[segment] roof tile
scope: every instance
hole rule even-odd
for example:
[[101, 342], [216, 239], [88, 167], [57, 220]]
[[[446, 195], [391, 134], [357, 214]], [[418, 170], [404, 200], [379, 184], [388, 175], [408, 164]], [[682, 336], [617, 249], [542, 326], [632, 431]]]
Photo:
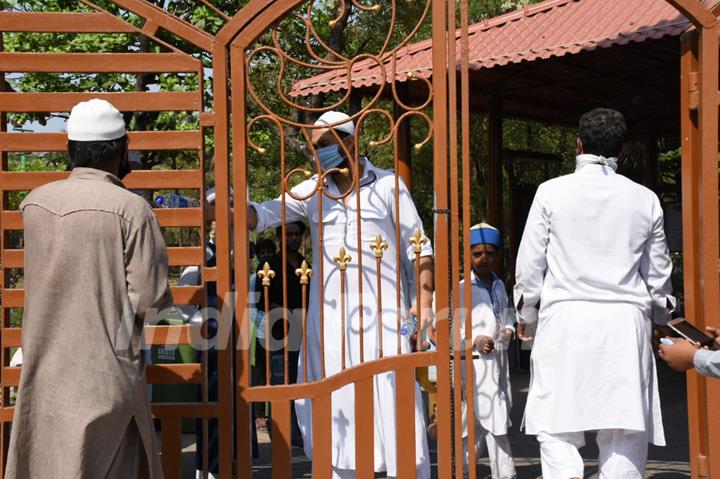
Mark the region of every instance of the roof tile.
[[[665, 0], [548, 0], [469, 26], [469, 61], [471, 71], [509, 64], [561, 56], [583, 50], [590, 50], [658, 38], [679, 35], [688, 28], [689, 22]], [[413, 71], [416, 77], [429, 78], [432, 74], [432, 40], [428, 39], [399, 49], [397, 53], [397, 81], [407, 81], [406, 72]], [[294, 96], [314, 95], [323, 92], [344, 90], [348, 87], [345, 68], [337, 70], [331, 70], [296, 83], [290, 93]], [[374, 61], [365, 60], [355, 63], [351, 76], [353, 87], [364, 87], [379, 84], [382, 80], [379, 66]], [[386, 82], [391, 76], [391, 61], [389, 56], [385, 57]], [[460, 65], [460, 44], [458, 40], [457, 47], [457, 64]]]

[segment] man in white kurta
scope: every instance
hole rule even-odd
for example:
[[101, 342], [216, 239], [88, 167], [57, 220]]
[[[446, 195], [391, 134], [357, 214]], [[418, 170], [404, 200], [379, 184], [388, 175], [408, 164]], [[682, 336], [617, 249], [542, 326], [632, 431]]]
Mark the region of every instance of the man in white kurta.
[[531, 362], [531, 382], [525, 414], [526, 433], [538, 436], [544, 479], [583, 478], [583, 463], [577, 449], [584, 445], [584, 431], [596, 431], [600, 454], [600, 478], [641, 478], [645, 467], [648, 443], [665, 445], [654, 358], [651, 343], [653, 324], [665, 325], [675, 301], [671, 294], [671, 265], [663, 229], [663, 211], [656, 194], [616, 173], [617, 161], [626, 130], [623, 116], [614, 110], [598, 109], [585, 114], [580, 120], [575, 173], [540, 184], [531, 208], [517, 258], [514, 296], [520, 319], [519, 335], [523, 335], [524, 323], [538, 322]]
[[[461, 280], [459, 287], [461, 311], [460, 320], [461, 336], [465, 338], [465, 289], [470, 283], [471, 293], [471, 316], [473, 349], [478, 358], [473, 360], [473, 394], [475, 426], [475, 446], [478, 456], [483, 447], [483, 441], [487, 443], [492, 479], [511, 479], [517, 476], [507, 435], [510, 422], [511, 395], [507, 351], [507, 347], [514, 333], [513, 316], [507, 314], [508, 300], [505, 284], [492, 270], [502, 244], [499, 230], [484, 223], [473, 227], [470, 232], [470, 252], [471, 264], [470, 281]], [[466, 448], [469, 435], [467, 424], [467, 397], [463, 402], [463, 441]]]
[[[360, 222], [357, 221], [357, 196], [350, 176], [339, 172], [327, 175], [324, 185], [318, 188], [319, 174], [302, 182], [285, 195], [286, 221], [308, 220], [313, 246], [313, 275], [311, 280], [307, 318], [308, 381], [322, 380], [320, 315], [323, 310], [325, 378], [342, 371], [342, 338], [344, 333], [346, 345], [345, 369], [359, 364], [360, 309], [363, 309], [364, 361], [376, 359], [379, 354], [378, 319], [382, 322], [384, 356], [397, 355], [397, 335], [401, 333], [401, 353], [408, 353], [411, 348], [409, 336], [397, 331], [397, 314], [406, 322], [415, 287], [415, 253], [410, 240], [418, 229], [422, 235], [423, 228], [410, 194], [401, 179], [397, 190], [395, 174], [375, 167], [367, 158], [358, 158], [359, 172]], [[376, 471], [386, 471], [389, 478], [397, 475], [397, 443], [394, 374], [388, 373], [374, 376], [374, 466]], [[355, 477], [355, 423], [368, 418], [355, 418], [354, 385], [349, 385], [332, 393], [332, 454], [333, 476], [337, 478]], [[323, 171], [348, 167], [352, 173], [352, 163], [346, 159], [354, 154], [354, 126], [347, 115], [337, 112], [326, 112], [315, 124], [335, 128], [334, 132], [328, 128], [313, 130], [312, 142]], [[415, 446], [418, 477], [429, 477], [429, 459], [420, 392], [416, 384], [415, 404], [400, 407], [415, 407]], [[281, 198], [250, 206], [248, 226], [258, 232], [281, 225]], [[432, 309], [432, 250], [429, 241], [422, 246], [420, 280], [422, 291], [419, 303], [424, 312]], [[311, 400], [298, 400], [296, 404], [297, 417], [303, 435], [305, 452], [311, 459], [313, 451]], [[381, 260], [381, 286], [378, 291], [376, 257], [370, 245], [379, 234], [387, 244]], [[342, 247], [350, 258], [345, 271], [345, 296], [341, 294], [341, 269], [335, 259]], [[304, 355], [301, 350], [298, 383], [304, 382]], [[346, 328], [343, 332], [341, 317], [344, 302]], [[334, 199], [343, 192], [350, 193], [343, 199]], [[395, 203], [395, 194], [399, 196], [399, 212]], [[362, 271], [357, 267], [360, 255], [362, 259]], [[396, 283], [396, 273], [399, 269], [400, 283]], [[398, 287], [400, 295], [399, 308], [397, 300]], [[377, 310], [382, 299], [382, 311]], [[410, 431], [400, 431], [409, 437]]]

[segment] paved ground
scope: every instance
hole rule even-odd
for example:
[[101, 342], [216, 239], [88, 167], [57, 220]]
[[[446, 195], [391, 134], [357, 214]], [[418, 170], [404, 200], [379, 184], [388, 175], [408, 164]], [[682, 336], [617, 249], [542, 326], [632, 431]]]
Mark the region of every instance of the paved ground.
[[[653, 479], [676, 479], [689, 478], [688, 445], [685, 376], [671, 371], [663, 363], [659, 367], [659, 378], [667, 443], [667, 447], [650, 446], [648, 471], [645, 477]], [[520, 372], [512, 375], [513, 392], [515, 405], [512, 412], [513, 425], [510, 436], [519, 479], [535, 479], [541, 477], [539, 461], [539, 449], [534, 437], [527, 436], [518, 430], [527, 393], [529, 374]], [[265, 434], [260, 434], [260, 458], [254, 462], [254, 478], [267, 479], [271, 478], [270, 453], [270, 438]], [[586, 447], [580, 451], [586, 460], [586, 478], [597, 478], [597, 449], [594, 442], [594, 438], [588, 435]], [[193, 477], [194, 436], [187, 434], [184, 438], [184, 479], [189, 479]], [[311, 477], [311, 464], [299, 450], [295, 450], [293, 461], [293, 477]], [[482, 459], [477, 468], [478, 478], [484, 478], [491, 474], [486, 459]], [[433, 460], [435, 466], [435, 445], [430, 443]], [[433, 466], [433, 478], [438, 477]]]

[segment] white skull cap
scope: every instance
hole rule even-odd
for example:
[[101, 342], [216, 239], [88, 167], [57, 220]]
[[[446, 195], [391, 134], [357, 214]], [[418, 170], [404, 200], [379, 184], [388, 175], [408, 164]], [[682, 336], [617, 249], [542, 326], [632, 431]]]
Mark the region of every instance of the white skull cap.
[[67, 132], [69, 140], [78, 141], [108, 141], [117, 139], [127, 135], [125, 123], [121, 113], [111, 104], [105, 100], [97, 99], [92, 99], [88, 101], [81, 102], [74, 106], [70, 113], [70, 116], [67, 122]]
[[316, 126], [337, 124], [333, 128], [338, 131], [354, 136], [355, 132], [355, 128], [350, 116], [342, 112], [334, 111], [327, 111], [318, 118], [314, 124]]

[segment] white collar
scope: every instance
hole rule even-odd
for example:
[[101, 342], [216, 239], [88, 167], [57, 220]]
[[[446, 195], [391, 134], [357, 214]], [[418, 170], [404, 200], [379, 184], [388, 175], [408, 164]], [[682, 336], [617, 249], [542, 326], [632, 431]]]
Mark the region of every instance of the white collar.
[[576, 172], [588, 165], [595, 164], [610, 168], [615, 172], [617, 171], [618, 163], [618, 159], [615, 157], [606, 158], [599, 155], [587, 154], [576, 155]]

